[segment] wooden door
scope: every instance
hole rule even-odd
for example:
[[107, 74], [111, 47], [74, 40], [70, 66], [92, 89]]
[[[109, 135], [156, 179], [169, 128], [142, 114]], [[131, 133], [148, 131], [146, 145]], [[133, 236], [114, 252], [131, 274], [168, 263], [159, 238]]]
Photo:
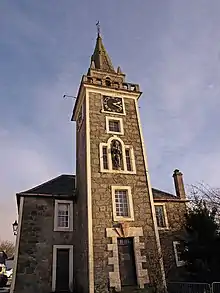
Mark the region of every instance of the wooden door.
[[56, 291], [63, 292], [68, 292], [69, 290], [69, 249], [57, 249], [57, 261], [56, 266], [57, 264], [56, 271]]
[[135, 262], [133, 244], [133, 238], [118, 238], [118, 244], [119, 262], [119, 266], [121, 281], [121, 285], [124, 286], [132, 286], [137, 285], [136, 269]]

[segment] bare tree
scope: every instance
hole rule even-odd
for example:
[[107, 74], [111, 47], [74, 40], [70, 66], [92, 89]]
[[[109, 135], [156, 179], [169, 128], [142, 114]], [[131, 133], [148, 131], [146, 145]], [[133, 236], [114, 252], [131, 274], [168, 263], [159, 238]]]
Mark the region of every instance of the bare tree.
[[13, 242], [8, 240], [5, 240], [1, 241], [0, 239], [0, 251], [5, 251], [5, 252], [9, 258], [10, 257], [13, 256], [15, 248], [15, 246]]
[[208, 185], [209, 184], [201, 183], [197, 183], [199, 184], [189, 186], [188, 198], [191, 200], [191, 205], [194, 206], [198, 205], [199, 202], [202, 202], [206, 204], [206, 206], [210, 211], [215, 212], [216, 216], [216, 220], [219, 225], [220, 225], [220, 188], [213, 188]]
[[207, 204], [207, 207], [212, 208], [220, 209], [220, 188], [213, 188], [208, 185], [209, 184], [201, 183], [197, 183], [199, 184], [189, 186], [188, 198], [190, 199], [192, 203], [195, 202], [203, 201], [204, 202]]

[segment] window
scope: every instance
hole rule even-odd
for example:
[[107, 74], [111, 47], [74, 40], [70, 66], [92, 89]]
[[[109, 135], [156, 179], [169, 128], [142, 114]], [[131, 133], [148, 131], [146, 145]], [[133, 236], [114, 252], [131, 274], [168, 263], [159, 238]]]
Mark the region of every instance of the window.
[[109, 131], [114, 132], [120, 132], [120, 125], [119, 121], [113, 120], [109, 120]]
[[159, 229], [164, 229], [168, 228], [167, 215], [166, 216], [165, 204], [156, 204], [155, 207], [156, 217], [157, 221], [157, 225]]
[[115, 190], [115, 196], [116, 212], [116, 216], [119, 216], [128, 217], [128, 199], [127, 190]]
[[132, 202], [131, 188], [128, 186], [112, 186], [112, 193], [113, 213], [113, 220], [116, 221], [122, 220], [125, 221], [127, 220], [130, 221], [134, 220], [133, 201]]
[[72, 201], [60, 200], [55, 200], [55, 204], [54, 223], [54, 231], [72, 231], [73, 229], [73, 205]]
[[183, 266], [185, 263], [185, 262], [182, 257], [182, 255], [184, 251], [184, 245], [182, 241], [175, 241], [173, 242], [174, 252], [175, 258], [177, 267]]
[[128, 171], [132, 171], [131, 159], [130, 150], [128, 147], [127, 149], [125, 149], [126, 162], [127, 168]]
[[69, 226], [69, 209], [70, 205], [69, 204], [65, 204], [59, 203], [58, 206], [58, 227], [61, 228], [68, 228]]
[[104, 169], [108, 169], [108, 159], [107, 152], [107, 148], [105, 145], [103, 148], [102, 154], [103, 152], [103, 167]]
[[123, 125], [123, 121], [122, 118], [116, 118], [107, 116], [106, 119], [106, 129], [107, 133], [119, 134], [123, 135], [124, 133]]

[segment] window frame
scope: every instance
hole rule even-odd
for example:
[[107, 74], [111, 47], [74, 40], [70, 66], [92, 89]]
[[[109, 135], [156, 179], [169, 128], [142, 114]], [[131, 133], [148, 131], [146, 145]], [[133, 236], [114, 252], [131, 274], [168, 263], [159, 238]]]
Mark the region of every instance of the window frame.
[[[102, 165], [103, 170], [109, 170], [108, 154], [108, 147], [104, 145], [102, 147], [102, 163], [101, 161]], [[105, 163], [104, 156], [106, 157], [106, 162], [107, 168], [104, 167]], [[103, 149], [104, 151], [104, 147], [106, 150], [106, 154], [104, 154]]]
[[[130, 146], [125, 146], [125, 157], [126, 169], [128, 172], [132, 172], [134, 167], [133, 164], [134, 157], [133, 148], [129, 147]], [[131, 170], [128, 170], [128, 165], [126, 151], [130, 152], [129, 153], [129, 165], [130, 163]]]
[[174, 254], [175, 258], [176, 265], [177, 267], [181, 267], [185, 265], [185, 261], [183, 260], [179, 260], [178, 255], [177, 245], [180, 245], [180, 241], [173, 241]]
[[[129, 186], [111, 186], [112, 196], [112, 201], [113, 215], [113, 219], [115, 222], [126, 221], [134, 221], [134, 215], [133, 200], [131, 191], [131, 187]], [[128, 209], [128, 217], [122, 216], [117, 216], [116, 211], [116, 207], [115, 192], [118, 190], [125, 190], [127, 191]]]
[[[54, 215], [54, 231], [60, 231], [65, 232], [65, 231], [69, 232], [73, 231], [73, 202], [70, 200], [55, 200]], [[58, 224], [58, 210], [59, 204], [68, 204], [69, 206], [69, 214], [68, 216], [69, 220], [69, 226], [67, 227], [59, 227]]]
[[[120, 135], [124, 135], [123, 121], [122, 118], [118, 118], [109, 116], [106, 116], [106, 132], [112, 134]], [[111, 131], [109, 127], [109, 124], [110, 120], [119, 122], [119, 126], [120, 130], [119, 132]]]
[[155, 212], [156, 222], [157, 222], [157, 218], [156, 213], [156, 206], [162, 206], [163, 210], [164, 219], [165, 223], [165, 227], [160, 227], [159, 228], [158, 223], [157, 224], [158, 230], [165, 230], [169, 229], [168, 217], [167, 216], [166, 207], [165, 203], [154, 203], [155, 208]]

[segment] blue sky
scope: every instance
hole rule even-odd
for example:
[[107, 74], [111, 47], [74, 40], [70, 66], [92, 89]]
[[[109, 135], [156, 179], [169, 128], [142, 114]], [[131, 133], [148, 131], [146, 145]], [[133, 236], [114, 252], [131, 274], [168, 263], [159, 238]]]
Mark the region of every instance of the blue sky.
[[62, 173], [73, 173], [75, 169], [75, 125], [70, 120], [73, 103], [71, 99], [61, 99], [64, 93], [76, 95], [81, 76], [87, 72], [96, 37], [95, 21], [100, 20], [104, 43], [115, 67], [119, 65], [127, 76], [127, 81], [139, 83], [143, 92], [140, 102], [140, 108], [152, 185], [157, 188], [173, 192], [172, 171], [178, 167], [184, 174], [184, 182], [188, 185], [203, 181], [214, 187], [219, 187], [220, 143], [219, 131], [220, 119], [220, 4], [219, 0], [136, 0], [113, 1], [90, 0], [86, 1], [30, 0], [0, 0], [0, 7], [0, 183], [0, 239], [13, 239], [11, 224], [17, 217], [16, 210], [15, 193], [32, 187]]

